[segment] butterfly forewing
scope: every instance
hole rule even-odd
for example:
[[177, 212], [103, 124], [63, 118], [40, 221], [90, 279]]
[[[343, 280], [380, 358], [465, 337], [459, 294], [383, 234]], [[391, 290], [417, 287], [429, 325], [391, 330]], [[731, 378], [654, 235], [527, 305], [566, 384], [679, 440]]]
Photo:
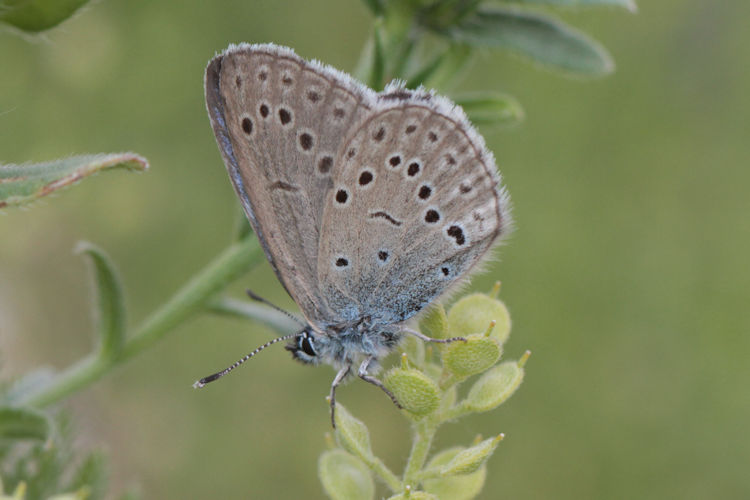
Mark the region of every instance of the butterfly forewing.
[[306, 62], [289, 50], [270, 45], [242, 45], [231, 48], [211, 61], [206, 71], [206, 100], [213, 129], [235, 190], [276, 274], [312, 325], [323, 327], [336, 315], [329, 310], [318, 286], [318, 248], [324, 205], [333, 186], [332, 176], [339, 151], [347, 134], [371, 107], [375, 94], [346, 75], [318, 64]]

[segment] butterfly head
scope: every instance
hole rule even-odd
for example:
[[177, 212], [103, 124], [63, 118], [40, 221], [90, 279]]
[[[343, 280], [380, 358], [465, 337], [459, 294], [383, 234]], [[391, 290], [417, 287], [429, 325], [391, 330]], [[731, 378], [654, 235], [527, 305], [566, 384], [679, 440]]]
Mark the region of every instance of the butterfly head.
[[321, 337], [313, 331], [310, 327], [306, 327], [292, 338], [285, 348], [292, 353], [293, 358], [307, 364], [317, 364], [321, 362], [320, 349], [320, 343]]

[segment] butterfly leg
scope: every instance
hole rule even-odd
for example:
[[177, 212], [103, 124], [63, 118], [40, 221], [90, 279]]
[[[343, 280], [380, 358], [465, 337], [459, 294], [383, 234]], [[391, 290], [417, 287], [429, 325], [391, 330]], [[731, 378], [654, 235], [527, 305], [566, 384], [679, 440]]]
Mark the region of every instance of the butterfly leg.
[[454, 337], [446, 339], [438, 339], [429, 337], [415, 330], [411, 329], [407, 327], [401, 327], [401, 332], [410, 334], [426, 342], [439, 343], [450, 343], [456, 341], [462, 341], [466, 342], [466, 338], [462, 337]]
[[333, 428], [335, 429], [335, 391], [337, 387], [344, 379], [349, 373], [351, 369], [351, 365], [347, 365], [339, 370], [331, 386], [329, 398], [329, 402], [331, 410], [331, 420]]
[[382, 390], [392, 401], [399, 409], [403, 408], [393, 393], [384, 386], [382, 382], [376, 378], [368, 374], [368, 369], [371, 362], [375, 360], [374, 356], [370, 356], [363, 361], [359, 368], [358, 372], [358, 376], [363, 380], [369, 383], [374, 385]]

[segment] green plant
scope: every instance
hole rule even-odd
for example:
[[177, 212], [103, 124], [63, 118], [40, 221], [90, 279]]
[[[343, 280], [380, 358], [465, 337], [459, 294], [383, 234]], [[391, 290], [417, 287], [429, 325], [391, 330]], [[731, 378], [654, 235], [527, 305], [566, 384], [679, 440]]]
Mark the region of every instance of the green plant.
[[[392, 391], [404, 408], [401, 413], [413, 424], [411, 451], [402, 476], [397, 476], [372, 452], [367, 426], [339, 404], [336, 415], [336, 440], [338, 444], [322, 454], [319, 461], [319, 475], [327, 494], [334, 499], [366, 500], [374, 498], [373, 474], [383, 481], [394, 496], [390, 499], [404, 498], [423, 499], [431, 498], [472, 499], [481, 491], [486, 477], [485, 464], [503, 437], [503, 433], [483, 440], [478, 436], [469, 447], [453, 447], [440, 451], [427, 461], [434, 436], [442, 425], [475, 413], [490, 411], [505, 402], [515, 391], [522, 381], [528, 352], [518, 361], [507, 361], [498, 365], [504, 344], [510, 332], [510, 317], [504, 304], [496, 298], [499, 283], [490, 295], [474, 294], [464, 296], [453, 305], [447, 314], [441, 305], [435, 305], [421, 321], [420, 329], [437, 338], [447, 338], [459, 335], [466, 337], [466, 342], [455, 342], [435, 349], [412, 338], [405, 342], [400, 365], [389, 370], [383, 377], [384, 384]], [[480, 374], [464, 397], [459, 398], [459, 386]]]
[[[446, 93], [466, 110], [471, 120], [480, 125], [514, 125], [524, 118], [520, 102], [505, 93], [489, 90], [471, 94], [450, 92], [481, 49], [505, 49], [567, 74], [596, 77], [610, 73], [614, 67], [611, 57], [598, 43], [549, 15], [527, 9], [528, 5], [614, 5], [634, 10], [633, 0], [528, 0], [493, 2], [474, 0], [363, 0], [376, 18], [354, 74], [377, 90], [394, 78], [403, 80], [408, 87], [425, 86]], [[239, 303], [221, 295], [227, 285], [264, 261], [263, 252], [244, 222], [230, 245], [134, 328], [126, 324], [124, 285], [106, 253], [94, 245], [82, 242], [77, 250], [91, 261], [95, 294], [94, 313], [98, 344], [91, 354], [61, 372], [34, 371], [5, 386], [0, 397], [0, 438], [3, 447], [2, 470], [6, 489], [13, 489], [15, 498], [34, 490], [37, 477], [23, 477], [8, 472], [10, 457], [38, 458], [39, 450], [56, 448], [63, 440], [50, 410], [70, 395], [86, 388], [123, 362], [145, 351], [182, 323], [204, 312], [235, 315], [268, 324], [286, 333], [294, 328], [284, 316], [254, 304]], [[328, 451], [321, 460], [321, 469], [347, 466], [353, 476], [375, 470], [399, 496], [418, 498], [421, 493], [407, 491], [421, 484], [427, 491], [443, 491], [484, 471], [483, 464], [498, 442], [496, 437], [464, 450], [446, 450], [434, 456], [425, 467], [432, 436], [439, 425], [470, 413], [489, 410], [492, 390], [508, 390], [508, 386], [490, 381], [491, 374], [516, 367], [520, 375], [523, 361], [495, 366], [504, 340], [494, 333], [504, 329], [491, 306], [459, 317], [460, 301], [446, 318], [438, 306], [420, 325], [426, 334], [437, 336], [450, 324], [450, 333], [470, 335], [467, 344], [450, 345], [440, 352], [440, 364], [435, 353], [423, 356], [420, 345], [411, 343], [401, 366], [386, 374], [384, 381], [406, 406], [405, 415], [414, 421], [415, 445], [405, 475], [399, 479], [375, 462], [367, 463], [366, 439], [345, 438], [340, 434], [346, 429], [365, 429], [340, 406], [338, 439], [349, 451]], [[26, 204], [99, 171], [115, 167], [141, 171], [148, 168], [146, 160], [135, 154], [111, 154], [75, 157], [26, 166], [0, 165], [0, 209]], [[54, 27], [75, 12], [85, 1], [39, 1], [0, 0], [0, 23], [30, 34]], [[485, 371], [466, 398], [455, 405], [456, 386], [477, 372]], [[47, 492], [71, 491], [58, 474]], [[82, 493], [94, 499], [97, 489], [90, 487]], [[359, 442], [359, 452], [352, 454], [351, 446]], [[489, 317], [499, 322], [489, 330]]]

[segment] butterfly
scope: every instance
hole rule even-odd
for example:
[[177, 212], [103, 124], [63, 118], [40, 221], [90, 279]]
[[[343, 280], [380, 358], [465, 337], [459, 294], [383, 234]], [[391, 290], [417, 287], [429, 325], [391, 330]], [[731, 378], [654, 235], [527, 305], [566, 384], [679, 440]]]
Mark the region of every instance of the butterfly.
[[395, 82], [379, 94], [339, 70], [300, 58], [290, 49], [272, 44], [234, 45], [210, 61], [205, 73], [205, 96], [210, 121], [234, 190], [275, 274], [304, 315], [304, 327], [296, 333], [271, 340], [226, 369], [196, 382], [197, 388], [219, 378], [271, 344], [290, 339], [287, 348], [296, 360], [312, 364], [327, 363], [338, 370], [330, 389], [331, 414], [333, 419], [336, 387], [352, 374], [381, 388], [400, 407], [396, 397], [373, 375], [379, 360], [393, 350], [406, 333], [427, 341], [448, 342], [456, 339], [434, 340], [406, 326], [407, 321], [467, 276], [510, 229], [509, 197], [501, 185], [493, 156], [460, 107], [449, 100], [424, 89], [410, 90]]

